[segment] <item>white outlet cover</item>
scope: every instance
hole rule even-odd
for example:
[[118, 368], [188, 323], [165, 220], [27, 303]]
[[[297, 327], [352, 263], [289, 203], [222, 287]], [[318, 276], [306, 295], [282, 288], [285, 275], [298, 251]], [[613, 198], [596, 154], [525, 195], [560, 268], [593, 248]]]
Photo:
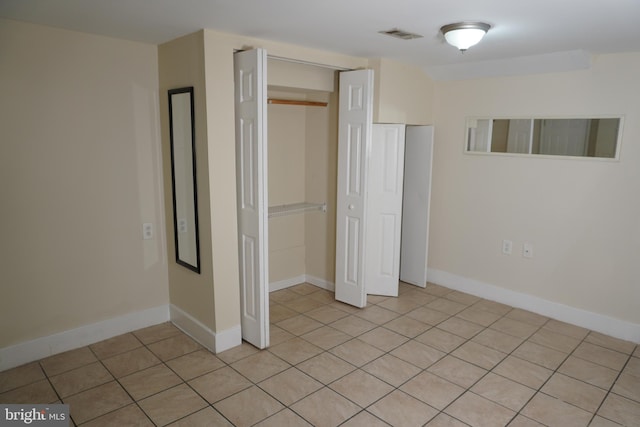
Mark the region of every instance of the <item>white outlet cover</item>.
[[144, 223], [143, 226], [143, 238], [144, 240], [148, 240], [153, 238], [153, 227], [152, 223]]
[[502, 245], [502, 250], [503, 254], [508, 255], [510, 255], [512, 252], [512, 245], [513, 245], [512, 241], [508, 240], [503, 240]]

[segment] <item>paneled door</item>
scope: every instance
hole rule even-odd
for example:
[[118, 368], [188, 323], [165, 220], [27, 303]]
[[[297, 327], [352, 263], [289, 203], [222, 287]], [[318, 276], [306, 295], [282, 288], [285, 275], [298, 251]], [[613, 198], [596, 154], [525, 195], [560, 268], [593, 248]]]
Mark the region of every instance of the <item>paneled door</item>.
[[367, 184], [367, 206], [366, 210], [367, 220], [365, 234], [366, 238], [365, 257], [365, 290], [367, 294], [398, 296], [400, 268], [400, 248], [402, 225], [405, 137], [405, 124], [373, 124]]
[[268, 256], [268, 221], [267, 168], [266, 71], [267, 59], [265, 50], [257, 49], [234, 53], [236, 157], [238, 219], [238, 243], [240, 274], [241, 318], [242, 338], [260, 349], [269, 346]]
[[404, 282], [426, 288], [427, 278], [427, 271], [431, 182], [434, 135], [434, 126], [406, 126], [403, 200], [402, 235], [400, 260], [400, 280]]
[[338, 160], [336, 230], [336, 260], [335, 299], [359, 307], [366, 307], [365, 270], [364, 250], [366, 246], [365, 226], [366, 218], [368, 161], [369, 151], [371, 147], [371, 134], [373, 114], [372, 102], [373, 90], [373, 70], [359, 70], [340, 73], [339, 115], [338, 134]]

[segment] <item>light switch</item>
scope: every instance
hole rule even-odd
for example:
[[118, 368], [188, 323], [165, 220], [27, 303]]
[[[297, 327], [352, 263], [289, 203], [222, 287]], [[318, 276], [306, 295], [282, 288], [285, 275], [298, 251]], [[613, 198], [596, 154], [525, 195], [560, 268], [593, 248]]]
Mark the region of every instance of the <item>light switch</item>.
[[502, 250], [503, 254], [508, 255], [509, 255], [512, 253], [512, 249], [513, 243], [511, 240], [503, 240], [502, 245]]

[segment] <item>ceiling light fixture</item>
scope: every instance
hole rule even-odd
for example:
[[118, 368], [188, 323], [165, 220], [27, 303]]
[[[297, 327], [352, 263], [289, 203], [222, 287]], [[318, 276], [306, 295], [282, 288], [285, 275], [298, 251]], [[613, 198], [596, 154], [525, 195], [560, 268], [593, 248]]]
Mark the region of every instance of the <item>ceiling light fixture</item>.
[[463, 52], [480, 41], [486, 33], [491, 27], [489, 24], [478, 22], [460, 22], [458, 23], [449, 24], [441, 27], [441, 31], [448, 43]]

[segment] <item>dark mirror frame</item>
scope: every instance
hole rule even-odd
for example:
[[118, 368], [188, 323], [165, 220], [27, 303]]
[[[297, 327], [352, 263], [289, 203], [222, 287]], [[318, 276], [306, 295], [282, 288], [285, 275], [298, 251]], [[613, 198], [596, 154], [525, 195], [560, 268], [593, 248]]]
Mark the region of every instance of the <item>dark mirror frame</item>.
[[[195, 125], [194, 87], [184, 87], [182, 88], [172, 89], [168, 91], [169, 124], [170, 132], [171, 170], [173, 213], [174, 235], [176, 262], [181, 265], [199, 274], [200, 272], [200, 258], [197, 193], [196, 172]], [[174, 114], [173, 95], [180, 95], [185, 93], [189, 94], [189, 104], [191, 139], [191, 162], [192, 170], [190, 175], [187, 170], [183, 179], [187, 179], [191, 178], [193, 181], [193, 208], [194, 220], [193, 224], [194, 240], [191, 244], [195, 244], [195, 265], [187, 260], [183, 259], [180, 254], [177, 202], [176, 171], [175, 139], [178, 135], [174, 135]], [[183, 197], [191, 197], [188, 194]]]

